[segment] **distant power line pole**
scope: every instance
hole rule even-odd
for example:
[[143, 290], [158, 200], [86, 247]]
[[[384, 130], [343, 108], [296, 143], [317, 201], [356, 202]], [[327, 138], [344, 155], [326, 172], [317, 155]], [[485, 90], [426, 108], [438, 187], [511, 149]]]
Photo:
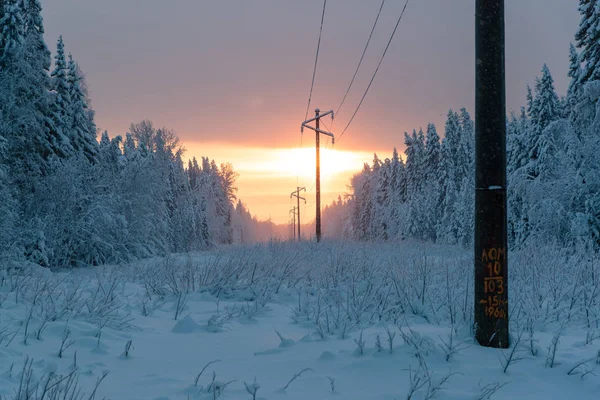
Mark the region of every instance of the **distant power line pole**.
[[292, 231], [291, 238], [292, 236], [295, 241], [296, 239], [296, 212], [297, 210], [295, 206], [289, 212], [291, 215], [292, 213]]
[[475, 205], [474, 266], [475, 270], [474, 289], [475, 300], [474, 309], [475, 335], [479, 345], [500, 348], [509, 348], [507, 233], [506, 180], [506, 116], [505, 83], [505, 43], [504, 0], [476, 0], [476, 101], [475, 188]]
[[297, 198], [297, 215], [298, 219], [297, 232], [297, 240], [300, 241], [302, 240], [301, 235], [301, 229], [300, 210], [300, 200], [304, 200], [304, 201], [306, 205], [306, 199], [300, 196], [300, 191], [303, 190], [306, 192], [306, 188], [304, 187], [298, 187], [295, 191], [290, 194], [290, 198], [295, 197]]
[[[320, 133], [332, 137], [332, 144], [335, 144], [335, 139], [334, 134], [320, 129], [320, 119], [330, 114], [333, 121], [334, 115], [333, 109], [322, 114], [318, 108], [315, 111], [315, 118], [310, 119], [303, 122], [301, 128], [301, 133], [305, 127], [315, 131], [316, 135], [316, 238], [319, 243], [321, 239], [321, 215], [320, 192]], [[312, 127], [307, 124], [315, 120], [315, 127]]]

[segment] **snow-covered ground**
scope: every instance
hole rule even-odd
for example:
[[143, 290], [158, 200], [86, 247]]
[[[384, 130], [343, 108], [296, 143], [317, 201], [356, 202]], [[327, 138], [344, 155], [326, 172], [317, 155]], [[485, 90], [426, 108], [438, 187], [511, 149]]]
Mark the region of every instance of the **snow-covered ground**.
[[[471, 339], [472, 311], [472, 265], [470, 253], [457, 248], [417, 244], [273, 244], [251, 247], [235, 247], [215, 252], [148, 260], [129, 265], [50, 272], [32, 266], [0, 276], [0, 397], [10, 399], [40, 398], [44, 387], [49, 388], [44, 398], [177, 399], [253, 399], [251, 392], [257, 389], [255, 399], [489, 399], [597, 399], [600, 388], [600, 332], [597, 328], [599, 314], [600, 266], [597, 260], [575, 259], [551, 248], [511, 256], [510, 282], [512, 347], [508, 351], [479, 347]], [[26, 396], [27, 387], [38, 395]]]

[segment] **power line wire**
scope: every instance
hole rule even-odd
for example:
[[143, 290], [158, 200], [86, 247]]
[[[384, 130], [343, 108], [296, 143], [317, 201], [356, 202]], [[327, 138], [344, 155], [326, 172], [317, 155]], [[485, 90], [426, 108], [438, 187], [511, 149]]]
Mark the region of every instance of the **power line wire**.
[[398, 27], [402, 19], [408, 4], [411, 0], [406, 0], [406, 2], [399, 17], [394, 29], [383, 53], [381, 58], [367, 87], [358, 105], [351, 118], [339, 137], [337, 139], [338, 144], [339, 141], [353, 121], [365, 98], [376, 76], [384, 58], [394, 37]]
[[382, 11], [384, 5], [386, 0], [382, 0], [381, 4], [374, 23], [363, 51], [355, 71], [353, 76], [341, 102], [336, 111], [335, 114], [338, 115], [340, 110], [341, 109], [354, 82], [360, 68], [369, 45], [374, 32]]
[[305, 116], [305, 120], [307, 119], [311, 101], [312, 95], [315, 79], [317, 66], [320, 47], [322, 32], [324, 20], [325, 13], [327, 0], [324, 0], [321, 22], [318, 40], [315, 61], [313, 71], [312, 80], [307, 107]]
[[[319, 121], [324, 125], [328, 132], [332, 132], [333, 128], [333, 121], [331, 127], [331, 128], [326, 124], [324, 120]], [[328, 148], [329, 146], [330, 141], [330, 137], [327, 137], [326, 142], [325, 148]]]
[[[327, 0], [324, 0], [319, 35], [317, 45], [315, 60], [313, 71], [311, 84], [305, 117], [304, 119], [307, 120], [308, 114], [310, 107], [316, 74], [316, 72], [318, 61], [323, 26]], [[301, 132], [300, 143], [300, 149], [304, 148], [303, 147], [303, 135]], [[297, 173], [297, 187], [299, 184], [299, 177], [300, 171], [298, 166]]]

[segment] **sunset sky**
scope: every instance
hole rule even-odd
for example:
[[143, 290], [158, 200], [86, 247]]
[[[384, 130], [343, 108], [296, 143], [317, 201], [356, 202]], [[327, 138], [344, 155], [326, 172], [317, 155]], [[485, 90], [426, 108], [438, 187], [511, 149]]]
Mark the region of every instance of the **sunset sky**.
[[[219, 162], [231, 162], [239, 173], [239, 195], [257, 217], [281, 223], [288, 221], [289, 193], [298, 185], [309, 188], [306, 218], [314, 217], [314, 134], [308, 132], [301, 139], [300, 128], [306, 107], [323, 0], [43, 0], [47, 42], [54, 53], [57, 36], [63, 34], [67, 52], [72, 52], [87, 76], [98, 127], [112, 136], [125, 133], [130, 123], [148, 118], [158, 125], [175, 129], [187, 150], [187, 156], [208, 156]], [[335, 148], [323, 138], [323, 180], [324, 204], [344, 191], [348, 178], [376, 153], [388, 158], [394, 145], [402, 149], [403, 132], [434, 122], [441, 133], [447, 111], [465, 106], [474, 116], [474, 0], [412, 0], [374, 84], [353, 125]], [[558, 94], [564, 94], [567, 86], [568, 46], [580, 21], [575, 0], [506, 0], [507, 66], [507, 101], [509, 110], [525, 104], [525, 84], [532, 84], [545, 61], [553, 73]], [[336, 109], [353, 74], [381, 1], [377, 0], [328, 0], [312, 107]], [[338, 135], [355, 108], [381, 55], [404, 1], [388, 0], [355, 86], [335, 122], [325, 122]]]

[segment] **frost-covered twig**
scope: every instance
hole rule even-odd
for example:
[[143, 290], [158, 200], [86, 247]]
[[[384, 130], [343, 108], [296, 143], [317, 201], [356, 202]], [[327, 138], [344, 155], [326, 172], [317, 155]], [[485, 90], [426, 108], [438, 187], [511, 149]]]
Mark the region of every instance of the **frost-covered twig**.
[[96, 395], [96, 393], [100, 385], [107, 376], [108, 376], [109, 372], [110, 371], [104, 371], [101, 377], [97, 378], [94, 388], [88, 399], [89, 400], [94, 400]]
[[509, 383], [507, 382], [501, 383], [497, 382], [493, 382], [484, 386], [481, 390], [477, 398], [477, 400], [488, 400], [499, 390], [503, 387]]
[[251, 384], [246, 383], [248, 382], [244, 382], [245, 388], [248, 393], [252, 396], [252, 400], [256, 400], [257, 393], [260, 387], [261, 386], [257, 383], [256, 378], [254, 378], [254, 382]]
[[579, 371], [579, 369], [589, 363], [594, 362], [596, 361], [597, 357], [593, 357], [591, 358], [585, 359], [578, 362], [567, 372], [567, 375], [575, 375], [580, 374], [587, 373], [587, 371]]
[[555, 336], [554, 335], [548, 347], [548, 350], [546, 360], [546, 364], [545, 364], [547, 368], [553, 368], [555, 365], [556, 361], [555, 361], [561, 334], [562, 332], [562, 327], [561, 329]]
[[303, 373], [308, 372], [315, 372], [310, 368], [304, 368], [304, 369], [295, 374], [288, 382], [283, 389], [283, 391], [286, 391], [293, 381], [300, 377]]
[[217, 359], [209, 362], [204, 366], [200, 372], [196, 377], [194, 382], [194, 386], [198, 387], [198, 382], [200, 378], [206, 369], [211, 365], [222, 361]]
[[512, 348], [507, 356], [504, 351], [500, 350], [500, 354], [502, 358], [498, 357], [502, 367], [503, 373], [507, 374], [506, 373], [508, 369], [511, 365], [516, 363], [525, 359], [525, 357], [517, 355], [519, 351], [520, 351], [524, 341], [523, 338], [523, 331], [519, 331], [513, 344]]
[[62, 335], [60, 348], [58, 353], [58, 357], [62, 359], [64, 351], [74, 344], [74, 341], [70, 338], [71, 336], [71, 331], [68, 327], [66, 325]]
[[335, 379], [333, 377], [329, 376], [327, 376], [327, 378], [330, 384], [330, 388], [332, 393], [335, 393]]
[[444, 340], [441, 336], [439, 340], [443, 343], [438, 346], [442, 349], [443, 353], [444, 351], [446, 361], [448, 362], [452, 356], [456, 354], [460, 351], [466, 349], [468, 345], [466, 341], [458, 342], [455, 341], [454, 327], [451, 327], [449, 335], [447, 340]]
[[128, 340], [125, 346], [124, 353], [123, 351], [122, 357], [129, 360], [131, 352], [133, 349], [134, 348], [132, 342], [133, 344], [132, 340]]
[[435, 384], [433, 380], [432, 374], [429, 374], [427, 381], [428, 385], [427, 393], [424, 400], [429, 400], [435, 396], [442, 388], [451, 377], [459, 373], [453, 373], [450, 371], [445, 375], [438, 381]]
[[409, 389], [405, 400], [411, 400], [417, 391], [424, 387], [428, 382], [429, 376], [424, 375], [421, 369], [421, 363], [415, 372], [409, 366]]
[[363, 339], [363, 333], [362, 330], [359, 337], [354, 339], [354, 341], [358, 348], [360, 355], [363, 355], [364, 353], [366, 342], [367, 341]]
[[384, 328], [386, 332], [387, 336], [387, 340], [389, 352], [391, 355], [393, 352], [393, 345], [394, 339], [396, 335], [396, 332], [391, 330], [387, 325], [383, 327]]
[[187, 294], [183, 293], [184, 292], [179, 292], [177, 297], [177, 301], [175, 305], [175, 314], [174, 319], [177, 320], [182, 311], [183, 312], [187, 305]]
[[231, 383], [235, 382], [235, 380], [233, 380], [226, 382], [217, 381], [216, 378], [216, 373], [213, 371], [212, 381], [211, 382], [207, 388], [207, 392], [213, 394], [213, 400], [215, 400], [221, 396], [225, 390]]

